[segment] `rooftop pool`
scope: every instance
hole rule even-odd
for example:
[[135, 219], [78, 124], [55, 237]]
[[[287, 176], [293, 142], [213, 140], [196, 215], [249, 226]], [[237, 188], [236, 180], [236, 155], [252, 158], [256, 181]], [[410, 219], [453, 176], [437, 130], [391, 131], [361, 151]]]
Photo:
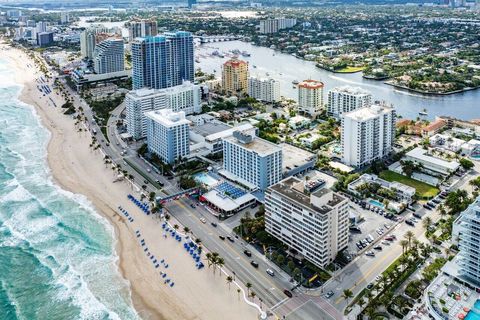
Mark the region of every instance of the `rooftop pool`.
[[199, 173], [198, 173], [193, 176], [195, 180], [210, 187], [211, 187], [217, 184], [218, 182], [219, 181], [209, 175], [205, 172], [201, 172]]

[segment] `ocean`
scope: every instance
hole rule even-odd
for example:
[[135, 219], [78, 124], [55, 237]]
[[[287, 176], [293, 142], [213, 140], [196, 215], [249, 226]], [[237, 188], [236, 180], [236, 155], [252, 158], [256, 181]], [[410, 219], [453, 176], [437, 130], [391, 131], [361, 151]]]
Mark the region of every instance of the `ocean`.
[[20, 102], [17, 98], [22, 88], [11, 80], [12, 73], [6, 61], [0, 60], [0, 320], [29, 319], [139, 319], [132, 305], [128, 282], [121, 277], [116, 263], [118, 259], [114, 249], [114, 232], [108, 222], [96, 212], [86, 197], [63, 190], [53, 182], [47, 163], [47, 145], [50, 133], [41, 126], [40, 120], [33, 107]]

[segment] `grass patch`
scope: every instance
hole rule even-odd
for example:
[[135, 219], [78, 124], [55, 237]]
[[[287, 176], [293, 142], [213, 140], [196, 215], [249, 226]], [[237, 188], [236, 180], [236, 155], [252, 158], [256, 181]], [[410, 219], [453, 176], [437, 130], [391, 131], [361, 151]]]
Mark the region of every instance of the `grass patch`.
[[347, 66], [346, 68], [342, 68], [342, 69], [335, 70], [335, 72], [340, 73], [354, 73], [362, 71], [364, 68], [365, 67], [361, 67]]
[[425, 183], [408, 177], [389, 170], [386, 170], [380, 173], [380, 177], [385, 180], [392, 182], [392, 181], [396, 181], [401, 183], [415, 188], [417, 196], [424, 198], [431, 198], [439, 193], [439, 189], [434, 186]]

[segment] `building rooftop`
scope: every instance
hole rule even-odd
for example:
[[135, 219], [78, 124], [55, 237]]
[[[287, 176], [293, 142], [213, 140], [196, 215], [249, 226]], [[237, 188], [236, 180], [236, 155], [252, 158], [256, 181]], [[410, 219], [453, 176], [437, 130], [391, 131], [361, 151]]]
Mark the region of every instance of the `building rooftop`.
[[370, 92], [359, 87], [345, 86], [338, 86], [340, 87], [335, 87], [335, 88], [331, 90], [331, 92], [342, 93], [353, 95], [371, 95], [371, 93]]
[[282, 172], [286, 172], [291, 170], [297, 167], [300, 167], [313, 160], [316, 158], [316, 155], [312, 153], [297, 147], [293, 146], [289, 144], [285, 143], [278, 145], [282, 150], [282, 162], [283, 160], [282, 168]]
[[423, 132], [424, 131], [428, 132], [437, 130], [443, 127], [444, 126], [446, 126], [446, 121], [442, 119], [438, 119], [434, 121], [430, 123], [430, 124], [423, 128]]
[[238, 67], [244, 65], [248, 66], [248, 62], [241, 60], [233, 58], [224, 63], [224, 66]]
[[346, 113], [344, 113], [344, 117], [347, 118], [351, 118], [358, 121], [364, 121], [375, 118], [381, 114], [385, 112], [387, 112], [393, 109], [393, 108], [381, 105], [372, 105], [372, 106], [365, 108], [356, 109], [356, 110]]
[[324, 87], [324, 83], [320, 81], [316, 80], [308, 79], [310, 80], [305, 80], [299, 83], [298, 86], [299, 88], [316, 89], [322, 88]]
[[250, 133], [246, 133], [243, 131], [234, 130], [234, 133], [237, 132], [244, 135], [245, 137], [249, 136], [252, 138], [242, 141], [237, 138], [239, 137], [232, 136], [224, 138], [224, 140], [237, 145], [241, 146], [246, 149], [250, 150], [257, 153], [262, 156], [269, 155], [283, 150], [276, 144], [272, 143], [268, 141], [255, 136]]
[[156, 122], [161, 124], [166, 127], [172, 127], [180, 125], [189, 125], [191, 122], [185, 118], [185, 113], [182, 111], [178, 112], [174, 112], [169, 109], [164, 109], [160, 110], [145, 112], [145, 116], [151, 119]]
[[[320, 189], [310, 194], [304, 191], [304, 181], [294, 177], [289, 177], [268, 188], [268, 189], [278, 193], [296, 203], [301, 205], [309, 210], [317, 212], [321, 214], [326, 214], [331, 211], [332, 207], [337, 205], [341, 202], [345, 200], [345, 198], [335, 193], [329, 189]], [[315, 205], [311, 202], [315, 202], [321, 204], [320, 206]]]
[[454, 171], [454, 170], [458, 169], [459, 165], [459, 163], [455, 161], [449, 161], [438, 158], [427, 154], [428, 151], [420, 147], [418, 147], [406, 153], [406, 156], [416, 159], [420, 161], [428, 162]]

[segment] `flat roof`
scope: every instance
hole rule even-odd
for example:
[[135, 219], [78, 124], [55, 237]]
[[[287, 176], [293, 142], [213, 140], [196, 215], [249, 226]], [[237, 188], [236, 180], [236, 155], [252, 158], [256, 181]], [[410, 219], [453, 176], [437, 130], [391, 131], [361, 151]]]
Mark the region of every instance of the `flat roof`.
[[215, 189], [210, 191], [203, 195], [204, 198], [217, 207], [222, 209], [226, 211], [230, 211], [234, 210], [238, 208], [242, 205], [252, 200], [256, 199], [252, 194], [248, 193], [236, 199], [233, 199], [229, 197], [224, 197]]
[[153, 120], [154, 121], [159, 123], [166, 127], [169, 127], [181, 125], [189, 125], [191, 122], [185, 118], [185, 113], [182, 111], [178, 112], [174, 112], [169, 109], [162, 109], [160, 110], [145, 112], [145, 116]]
[[433, 164], [447, 168], [448, 169], [455, 170], [461, 165], [457, 162], [453, 161], [448, 161], [435, 157], [428, 155], [426, 150], [420, 147], [418, 147], [406, 153], [406, 156], [417, 159], [420, 161], [429, 162]]
[[343, 93], [353, 95], [370, 95], [372, 94], [368, 91], [359, 87], [355, 87], [346, 85], [344, 86], [339, 86], [332, 89], [331, 92], [339, 93]]
[[206, 140], [212, 141], [230, 136], [232, 136], [234, 131], [240, 130], [241, 131], [250, 130], [254, 129], [253, 125], [250, 123], [243, 123], [239, 125], [234, 127], [226, 126], [229, 127], [225, 130], [213, 133], [210, 135], [206, 137]]
[[385, 112], [393, 110], [393, 108], [381, 105], [372, 105], [372, 106], [364, 108], [357, 109], [353, 111], [346, 113], [344, 113], [344, 117], [352, 118], [353, 119], [359, 121], [364, 121], [370, 119], [376, 118], [377, 117], [381, 114]]
[[230, 129], [231, 127], [221, 122], [206, 122], [206, 123], [192, 127], [192, 131], [201, 135], [204, 137]]
[[277, 144], [272, 143], [268, 141], [255, 136], [251, 142], [247, 143], [243, 143], [239, 141], [235, 137], [232, 136], [224, 138], [224, 140], [242, 147], [257, 153], [261, 155], [269, 155], [282, 150]]
[[313, 153], [291, 145], [289, 144], [283, 143], [278, 145], [282, 150], [283, 172], [288, 171], [297, 167], [301, 167], [311, 161], [316, 157]]

